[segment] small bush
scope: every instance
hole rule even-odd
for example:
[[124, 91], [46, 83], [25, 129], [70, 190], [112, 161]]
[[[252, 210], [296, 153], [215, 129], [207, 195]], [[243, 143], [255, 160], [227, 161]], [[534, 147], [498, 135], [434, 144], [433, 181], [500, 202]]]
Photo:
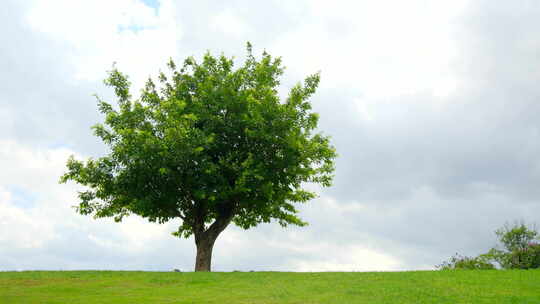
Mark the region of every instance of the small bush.
[[495, 269], [494, 265], [487, 261], [483, 256], [473, 257], [462, 256], [457, 253], [448, 260], [449, 261], [444, 261], [439, 265], [435, 267], [441, 270], [486, 270]]
[[508, 268], [517, 269], [527, 269], [540, 268], [540, 244], [534, 243], [530, 243], [527, 247], [513, 250], [513, 251], [509, 253], [508, 262]]

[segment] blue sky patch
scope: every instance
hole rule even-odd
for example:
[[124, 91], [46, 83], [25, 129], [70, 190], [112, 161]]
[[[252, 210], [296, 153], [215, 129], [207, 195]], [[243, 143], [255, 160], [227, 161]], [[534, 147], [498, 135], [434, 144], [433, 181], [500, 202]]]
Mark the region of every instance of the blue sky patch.
[[143, 30], [151, 29], [155, 29], [157, 27], [153, 26], [144, 26], [133, 24], [134, 25], [124, 26], [118, 26], [118, 32], [130, 31], [135, 33], [139, 32]]
[[33, 193], [26, 191], [23, 189], [19, 187], [15, 186], [11, 187], [8, 187], [8, 191], [11, 193], [12, 197], [12, 203], [16, 206], [22, 208], [31, 208], [35, 206], [36, 202], [36, 197]]
[[142, 0], [142, 1], [145, 5], [153, 8], [157, 10], [159, 7], [159, 1], [157, 0]]

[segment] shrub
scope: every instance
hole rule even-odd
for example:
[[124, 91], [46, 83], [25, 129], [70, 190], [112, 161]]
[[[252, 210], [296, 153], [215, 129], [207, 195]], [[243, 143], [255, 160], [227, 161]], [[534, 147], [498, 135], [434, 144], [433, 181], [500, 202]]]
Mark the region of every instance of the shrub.
[[508, 259], [508, 268], [517, 269], [525, 269], [540, 268], [540, 244], [534, 243], [530, 243], [526, 248], [522, 248], [514, 250], [508, 254], [509, 258]]
[[485, 256], [489, 259], [498, 263], [503, 269], [525, 269], [540, 268], [540, 244], [535, 241], [539, 234], [535, 229], [527, 227], [524, 223], [517, 223], [512, 226], [506, 225], [502, 228], [497, 230], [496, 233], [504, 249], [492, 248]]
[[462, 256], [457, 253], [448, 260], [449, 261], [444, 261], [439, 265], [435, 267], [441, 270], [486, 270], [495, 269], [494, 265], [492, 264], [482, 256], [472, 257]]

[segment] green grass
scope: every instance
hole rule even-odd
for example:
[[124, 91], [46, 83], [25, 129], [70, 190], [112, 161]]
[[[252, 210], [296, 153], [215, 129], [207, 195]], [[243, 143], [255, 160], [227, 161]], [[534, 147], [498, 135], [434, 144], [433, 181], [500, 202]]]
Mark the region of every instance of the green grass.
[[99, 303], [238, 303], [251, 303], [255, 304], [272, 303], [424, 303], [540, 303], [540, 270], [519, 270], [514, 271], [426, 271], [404, 272], [354, 273], [295, 273], [261, 272], [205, 273], [172, 273], [103, 271], [24, 272], [0, 272], [0, 304], [32, 303], [82, 303], [86, 304]]

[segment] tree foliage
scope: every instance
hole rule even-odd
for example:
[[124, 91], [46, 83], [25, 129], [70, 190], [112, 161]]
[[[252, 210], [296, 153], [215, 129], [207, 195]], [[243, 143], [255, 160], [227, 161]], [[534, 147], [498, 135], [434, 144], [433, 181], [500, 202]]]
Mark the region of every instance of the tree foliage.
[[524, 223], [515, 223], [512, 225], [506, 224], [505, 226], [495, 231], [501, 245], [493, 248], [485, 255], [487, 257], [504, 269], [521, 269], [540, 268], [540, 243], [537, 243], [539, 234], [534, 228], [527, 227]]
[[169, 73], [159, 73], [158, 82], [148, 79], [137, 100], [132, 97], [128, 77], [113, 67], [105, 81], [116, 93], [118, 105], [114, 106], [98, 98], [99, 111], [105, 115], [105, 121], [93, 127], [94, 132], [110, 149], [110, 153], [100, 158], [81, 161], [71, 157], [66, 164], [68, 169], [61, 179], [61, 183], [71, 180], [88, 187], [79, 196], [78, 212], [96, 217], [113, 217], [117, 221], [130, 214], [136, 214], [154, 222], [163, 223], [180, 217], [181, 223], [175, 235], [185, 237], [192, 235], [218, 234], [231, 222], [245, 229], [273, 220], [284, 226], [290, 224], [302, 226], [306, 224], [298, 216], [294, 203], [304, 203], [315, 197], [315, 193], [303, 189], [304, 183], [317, 183], [327, 187], [331, 184], [335, 151], [327, 137], [316, 131], [318, 115], [312, 112], [309, 98], [314, 94], [319, 82], [319, 74], [311, 75], [291, 89], [286, 100], [280, 101], [278, 90], [283, 69], [280, 57], [274, 58], [264, 51], [261, 59], [256, 59], [249, 44], [247, 58], [242, 66], [235, 69], [233, 59], [223, 56], [215, 57], [207, 52], [200, 63], [190, 56], [179, 66], [171, 59], [167, 64]]
[[508, 251], [512, 251], [517, 250], [524, 249], [528, 247], [530, 243], [537, 239], [538, 233], [535, 229], [527, 227], [524, 223], [517, 223], [513, 225], [507, 224], [501, 228], [495, 231], [496, 234], [500, 242], [504, 247]]
[[501, 228], [497, 229], [495, 232], [499, 241], [500, 245], [492, 248], [487, 252], [476, 257], [468, 257], [457, 254], [435, 267], [443, 270], [466, 269], [495, 269], [497, 267], [505, 269], [525, 269], [540, 268], [540, 252], [539, 233], [533, 228], [529, 227], [523, 223], [516, 223], [512, 225], [507, 224]]

